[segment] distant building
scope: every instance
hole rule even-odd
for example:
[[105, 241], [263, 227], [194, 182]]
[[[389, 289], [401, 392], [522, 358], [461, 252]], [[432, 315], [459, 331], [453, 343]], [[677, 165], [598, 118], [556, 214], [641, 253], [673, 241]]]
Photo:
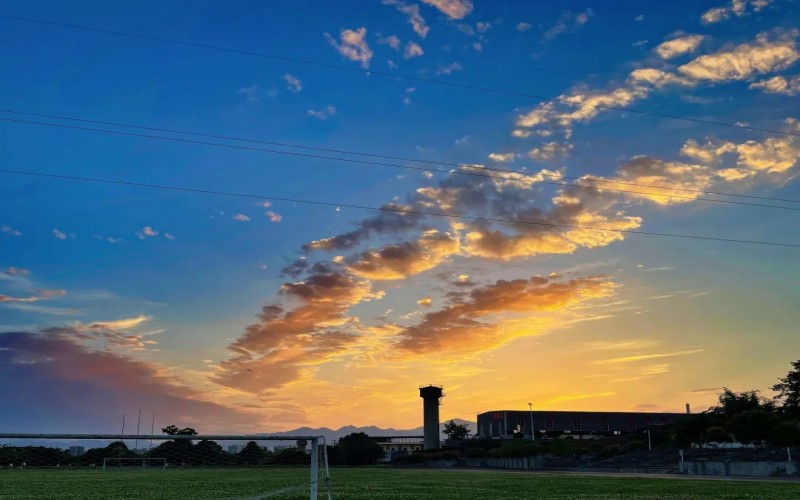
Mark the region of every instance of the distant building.
[[69, 454], [73, 456], [83, 456], [85, 452], [85, 450], [84, 446], [71, 446], [69, 449]]
[[235, 444], [231, 444], [233, 445], [228, 445], [227, 450], [228, 453], [233, 454], [237, 454], [241, 452], [243, 448], [243, 445]]
[[383, 449], [384, 453], [383, 461], [387, 462], [399, 456], [403, 456], [415, 452], [423, 450], [424, 441], [423, 436], [389, 436], [385, 437], [375, 436], [371, 438]]
[[643, 429], [672, 424], [692, 415], [684, 413], [605, 412], [577, 411], [557, 411], [498, 410], [477, 414], [477, 437], [511, 439], [516, 433], [531, 437], [531, 426], [535, 431], [535, 437], [554, 437], [564, 435], [570, 435], [576, 438], [610, 436], [630, 434]]

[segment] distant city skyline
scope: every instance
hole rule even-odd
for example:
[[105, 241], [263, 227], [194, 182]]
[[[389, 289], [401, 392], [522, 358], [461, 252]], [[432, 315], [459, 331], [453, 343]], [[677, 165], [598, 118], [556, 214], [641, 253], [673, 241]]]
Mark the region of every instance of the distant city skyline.
[[[704, 0], [660, 6], [626, 0], [609, 4], [572, 0], [555, 4], [476, 0], [368, 0], [353, 9], [313, 2], [225, 4], [206, 0], [187, 6], [147, 1], [128, 6], [85, 0], [63, 4], [35, 0], [8, 3], [2, 13], [0, 140], [5, 159], [0, 176], [0, 363], [0, 388], [0, 429], [7, 432], [119, 432], [120, 415], [156, 415], [156, 426], [192, 427], [204, 434], [274, 432], [304, 427], [376, 426], [409, 429], [421, 425], [419, 385], [444, 386], [443, 417], [469, 419], [494, 409], [624, 411], [699, 412], [714, 404], [721, 389], [768, 391], [800, 355], [799, 288], [800, 118], [797, 107], [800, 14], [788, 0]], [[150, 187], [92, 182], [88, 179], [129, 182]]]

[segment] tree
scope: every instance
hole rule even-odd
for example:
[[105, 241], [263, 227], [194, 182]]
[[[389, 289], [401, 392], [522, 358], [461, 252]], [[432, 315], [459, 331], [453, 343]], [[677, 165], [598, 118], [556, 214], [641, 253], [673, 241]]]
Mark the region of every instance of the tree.
[[176, 425], [172, 425], [162, 428], [162, 433], [169, 435], [198, 435], [198, 433], [195, 429], [186, 427], [188, 428], [179, 429]]
[[723, 443], [731, 442], [732, 439], [730, 435], [723, 427], [719, 426], [713, 426], [708, 428], [705, 432], [704, 436], [706, 442], [710, 442]]
[[672, 425], [673, 433], [673, 440], [680, 446], [690, 446], [694, 443], [702, 443], [705, 438], [705, 434], [709, 428], [716, 424], [719, 418], [711, 414], [705, 413], [700, 413], [679, 421]]
[[777, 424], [772, 430], [768, 438], [769, 443], [775, 446], [784, 447], [788, 447], [800, 445], [800, 426], [797, 421], [786, 420]]
[[725, 387], [718, 398], [718, 405], [709, 409], [709, 413], [721, 416], [728, 419], [745, 412], [753, 410], [762, 410], [766, 412], [772, 412], [775, 408], [775, 403], [761, 396], [759, 391], [754, 390], [736, 393]]
[[445, 423], [443, 434], [445, 434], [449, 440], [462, 440], [468, 438], [471, 431], [469, 429], [467, 424], [459, 424], [454, 422], [454, 420]]
[[745, 444], [763, 442], [771, 435], [778, 423], [778, 419], [774, 414], [762, 409], [754, 409], [746, 411], [735, 416], [728, 424], [728, 428], [736, 439], [738, 441]]
[[298, 449], [305, 450], [308, 444], [308, 441], [305, 439], [298, 439], [296, 442], [296, 446]]
[[781, 382], [773, 386], [772, 390], [779, 393], [774, 398], [781, 402], [780, 412], [792, 418], [800, 418], [800, 359], [791, 363], [793, 369], [788, 372], [786, 377], [779, 379]]
[[222, 447], [214, 441], [208, 440], [200, 440], [192, 449], [193, 460], [192, 461], [193, 465], [218, 465], [225, 462], [225, 454]]
[[384, 456], [384, 450], [373, 439], [363, 432], [349, 434], [341, 438], [337, 444], [339, 458], [345, 465], [370, 465], [375, 463]]
[[247, 465], [259, 465], [264, 463], [266, 456], [265, 450], [258, 445], [255, 441], [249, 441], [239, 453], [238, 456], [240, 463]]

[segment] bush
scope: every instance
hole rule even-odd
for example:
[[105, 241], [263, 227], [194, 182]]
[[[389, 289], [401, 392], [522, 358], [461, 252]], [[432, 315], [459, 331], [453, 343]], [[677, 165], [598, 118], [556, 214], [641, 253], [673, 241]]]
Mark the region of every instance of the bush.
[[558, 456], [572, 456], [575, 452], [575, 446], [572, 442], [572, 440], [562, 439], [554, 439], [550, 445], [550, 452]]
[[472, 458], [478, 458], [485, 457], [489, 453], [486, 449], [482, 448], [468, 448], [465, 452], [465, 456]]
[[626, 444], [624, 448], [624, 452], [639, 451], [647, 449], [647, 445], [645, 442], [637, 440], [632, 440]]
[[489, 452], [489, 456], [494, 457], [522, 457], [540, 454], [545, 452], [546, 448], [541, 444], [529, 441], [515, 440]]

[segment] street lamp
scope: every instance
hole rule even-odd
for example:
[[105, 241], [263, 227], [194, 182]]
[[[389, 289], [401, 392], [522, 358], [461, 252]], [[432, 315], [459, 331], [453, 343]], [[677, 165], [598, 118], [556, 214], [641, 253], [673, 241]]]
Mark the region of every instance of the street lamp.
[[652, 451], [651, 437], [651, 433], [650, 429], [646, 429], [646, 431], [648, 439], [648, 451]]
[[535, 440], [535, 432], [533, 418], [532, 407], [532, 403], [528, 402], [529, 408], [530, 420], [531, 436], [531, 440]]

